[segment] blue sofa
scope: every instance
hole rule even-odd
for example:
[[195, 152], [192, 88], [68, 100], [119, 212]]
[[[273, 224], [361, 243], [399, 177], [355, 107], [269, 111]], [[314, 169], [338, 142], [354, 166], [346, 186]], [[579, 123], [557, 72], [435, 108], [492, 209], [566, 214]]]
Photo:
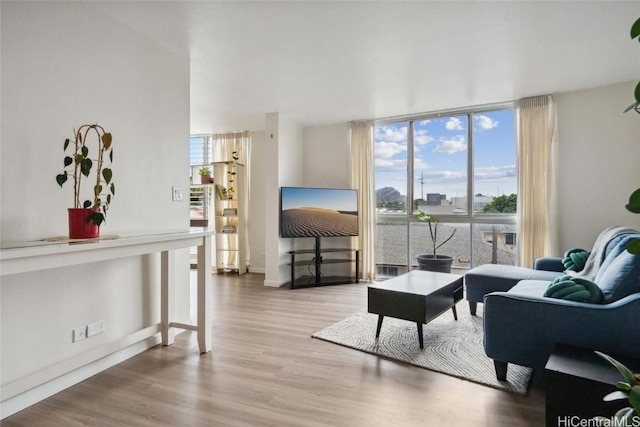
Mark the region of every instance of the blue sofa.
[[[565, 271], [566, 258], [542, 258], [535, 261], [534, 269], [499, 265], [483, 265], [469, 271], [464, 277], [466, 294], [473, 314], [478, 302], [483, 302], [484, 346], [487, 356], [493, 359], [498, 380], [506, 380], [508, 362], [535, 368], [543, 368], [556, 343], [560, 343], [635, 358], [640, 357], [640, 255], [633, 255], [626, 251], [626, 244], [632, 239], [640, 238], [640, 232], [620, 227], [610, 227], [600, 234], [582, 271], [574, 272]], [[573, 280], [577, 277], [590, 281], [598, 294], [599, 303], [591, 303], [544, 296], [553, 281], [561, 281], [568, 277], [565, 273], [572, 273], [567, 280]]]

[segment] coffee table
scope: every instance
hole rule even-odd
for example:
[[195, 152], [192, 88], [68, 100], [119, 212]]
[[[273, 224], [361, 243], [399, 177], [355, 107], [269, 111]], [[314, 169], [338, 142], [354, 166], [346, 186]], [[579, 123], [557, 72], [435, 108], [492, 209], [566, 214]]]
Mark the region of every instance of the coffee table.
[[420, 348], [423, 349], [423, 326], [444, 312], [451, 308], [456, 321], [457, 315], [455, 304], [463, 298], [463, 279], [461, 275], [418, 270], [413, 271], [377, 284], [368, 286], [368, 313], [378, 314], [376, 340], [379, 336], [383, 320], [385, 316], [416, 322]]

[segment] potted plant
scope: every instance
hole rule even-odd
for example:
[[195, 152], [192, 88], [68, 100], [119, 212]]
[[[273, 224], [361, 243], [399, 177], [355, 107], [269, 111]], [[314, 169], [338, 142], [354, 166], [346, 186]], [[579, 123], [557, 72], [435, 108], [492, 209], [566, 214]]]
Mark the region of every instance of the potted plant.
[[[74, 184], [74, 207], [68, 209], [69, 221], [69, 239], [95, 238], [99, 237], [99, 227], [105, 220], [105, 216], [115, 192], [115, 186], [112, 180], [112, 170], [110, 166], [113, 160], [112, 139], [111, 133], [106, 132], [103, 127], [96, 124], [83, 125], [74, 131], [73, 153], [64, 157], [64, 171], [56, 176], [56, 182], [62, 187], [71, 174]], [[90, 179], [90, 174], [94, 165], [96, 166], [95, 181], [93, 188], [93, 200], [86, 200], [80, 204], [82, 178]], [[87, 144], [88, 136], [95, 133], [98, 140], [97, 156], [91, 157], [91, 152]], [[64, 142], [64, 152], [68, 149], [71, 141], [67, 138]], [[69, 169], [73, 169], [72, 174]]]
[[[640, 188], [637, 188], [629, 197], [628, 204], [625, 206], [628, 211], [636, 214], [640, 214]], [[632, 109], [640, 114], [640, 82], [635, 86], [634, 94], [635, 102], [624, 111], [625, 113]], [[636, 239], [629, 242], [626, 249], [631, 253], [636, 255], [640, 254], [640, 239]], [[638, 18], [632, 26], [630, 33], [632, 40], [637, 38], [640, 42], [640, 18]]]
[[210, 168], [205, 166], [205, 167], [200, 168], [199, 172], [201, 179], [201, 183], [203, 184], [207, 184], [212, 182], [211, 177], [211, 172]]
[[419, 220], [428, 224], [429, 232], [432, 244], [432, 254], [420, 254], [416, 256], [420, 270], [425, 270], [439, 272], [450, 273], [453, 260], [453, 257], [446, 255], [437, 255], [437, 249], [444, 245], [455, 235], [456, 229], [443, 241], [438, 244], [437, 233], [439, 224], [437, 219], [434, 218], [430, 215], [418, 209], [418, 218]]
[[596, 351], [595, 353], [604, 359], [612, 365], [619, 371], [626, 381], [620, 381], [616, 383], [617, 390], [606, 395], [603, 400], [607, 402], [627, 398], [631, 407], [625, 407], [616, 412], [613, 418], [597, 417], [598, 425], [635, 426], [640, 425], [640, 374], [634, 374], [623, 364], [606, 354]]

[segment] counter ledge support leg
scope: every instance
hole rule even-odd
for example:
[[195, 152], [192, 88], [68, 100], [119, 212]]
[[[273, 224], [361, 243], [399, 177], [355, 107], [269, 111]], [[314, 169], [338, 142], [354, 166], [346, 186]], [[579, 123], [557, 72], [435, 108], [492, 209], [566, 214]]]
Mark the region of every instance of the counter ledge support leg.
[[211, 302], [212, 280], [212, 240], [211, 236], [204, 236], [202, 244], [197, 249], [198, 266], [197, 273], [197, 336], [199, 348], [201, 353], [208, 353], [212, 348], [212, 311]]
[[174, 343], [175, 330], [169, 326], [174, 316], [175, 296], [175, 260], [173, 251], [161, 251], [161, 330], [162, 344], [166, 346]]

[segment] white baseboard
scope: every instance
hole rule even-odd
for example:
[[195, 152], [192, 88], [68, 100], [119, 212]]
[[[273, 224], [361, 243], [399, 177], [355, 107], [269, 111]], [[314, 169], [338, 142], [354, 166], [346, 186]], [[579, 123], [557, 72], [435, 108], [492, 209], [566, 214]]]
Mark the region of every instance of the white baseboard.
[[282, 284], [278, 281], [270, 280], [264, 280], [264, 286], [275, 287], [285, 286]]
[[[112, 353], [106, 355], [53, 378], [22, 391], [14, 391], [9, 393], [10, 397], [0, 402], [0, 420], [18, 412], [90, 377], [98, 373], [116, 365], [162, 342], [160, 335], [156, 334], [134, 343]], [[23, 386], [27, 383], [35, 380], [36, 374], [31, 378], [15, 382]], [[9, 387], [2, 386], [2, 398], [6, 397], [5, 388], [16, 388], [16, 384], [10, 384]], [[42, 377], [43, 373], [37, 375]]]

